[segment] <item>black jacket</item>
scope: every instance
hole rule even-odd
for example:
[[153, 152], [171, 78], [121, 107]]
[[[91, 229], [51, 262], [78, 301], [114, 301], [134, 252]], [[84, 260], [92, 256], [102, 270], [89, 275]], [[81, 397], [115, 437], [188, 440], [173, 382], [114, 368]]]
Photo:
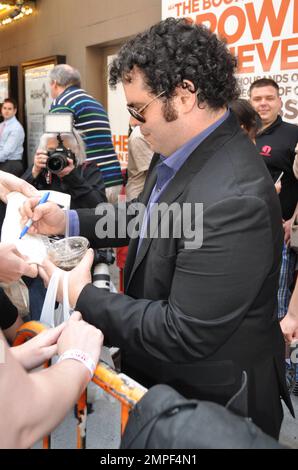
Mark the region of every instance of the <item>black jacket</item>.
[[[165, 385], [157, 385], [149, 390], [141, 400], [136, 405], [130, 414], [121, 443], [121, 449], [279, 449], [283, 448], [277, 441], [265, 434], [249, 420], [235, 414], [231, 411], [217, 404], [206, 401], [188, 400], [171, 388]], [[196, 464], [195, 457], [193, 456], [191, 462]]]
[[279, 196], [282, 210], [282, 217], [286, 220], [292, 217], [298, 200], [298, 182], [293, 172], [293, 165], [295, 154], [295, 148], [298, 142], [298, 126], [286, 122], [285, 123], [279, 115], [275, 122], [261, 132], [256, 139], [256, 145], [274, 181], [276, 181], [281, 172], [285, 171], [281, 181], [282, 188]]
[[76, 168], [70, 173], [62, 179], [55, 174], [51, 174], [51, 181], [48, 185], [46, 178], [46, 171], [42, 171], [37, 178], [33, 178], [32, 171], [32, 166], [28, 168], [22, 177], [23, 178], [39, 190], [51, 190], [63, 192], [71, 195], [71, 209], [84, 208], [95, 208], [99, 203], [107, 201], [105, 193], [105, 188], [101, 174], [98, 168], [94, 165], [88, 165], [84, 164]]
[[[103, 331], [106, 341], [122, 348], [124, 370], [146, 386], [161, 383], [169, 384], [185, 396], [214, 401], [224, 405], [239, 388], [243, 369], [248, 373], [248, 396], [249, 416], [266, 432], [277, 437], [282, 419], [280, 393], [291, 407], [285, 383], [284, 358], [284, 343], [277, 317], [277, 291], [283, 235], [279, 202], [270, 177], [254, 146], [240, 128], [232, 113], [229, 118], [198, 146], [177, 173], [160, 198], [160, 202], [203, 203], [203, 245], [196, 249], [186, 249], [184, 237], [164, 239], [159, 238], [144, 239], [137, 254], [138, 239], [131, 239], [125, 271], [125, 295], [108, 293], [89, 285], [83, 289], [76, 306], [85, 320], [97, 326]], [[111, 237], [101, 240], [96, 236], [96, 224], [100, 218], [94, 211], [78, 210], [81, 234], [88, 237], [94, 246], [112, 246], [124, 244], [125, 240]], [[140, 201], [147, 202], [156, 181], [156, 158], [154, 156]], [[123, 209], [115, 215], [117, 224]]]

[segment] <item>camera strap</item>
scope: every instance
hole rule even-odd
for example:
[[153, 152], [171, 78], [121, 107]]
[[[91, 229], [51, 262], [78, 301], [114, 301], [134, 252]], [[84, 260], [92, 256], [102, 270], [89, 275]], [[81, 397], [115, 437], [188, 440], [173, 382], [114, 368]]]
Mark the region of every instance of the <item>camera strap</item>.
[[50, 171], [47, 171], [45, 175], [46, 183], [49, 185], [53, 184], [52, 183], [52, 175]]

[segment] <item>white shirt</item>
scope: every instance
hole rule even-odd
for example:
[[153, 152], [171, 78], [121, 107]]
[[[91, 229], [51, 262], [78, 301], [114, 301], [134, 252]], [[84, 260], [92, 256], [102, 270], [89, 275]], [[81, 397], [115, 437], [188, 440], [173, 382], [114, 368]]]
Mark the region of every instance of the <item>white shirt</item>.
[[8, 160], [21, 160], [23, 153], [23, 144], [25, 136], [24, 129], [15, 116], [7, 120], [3, 121], [0, 125], [2, 129], [0, 129], [0, 162], [4, 162]]

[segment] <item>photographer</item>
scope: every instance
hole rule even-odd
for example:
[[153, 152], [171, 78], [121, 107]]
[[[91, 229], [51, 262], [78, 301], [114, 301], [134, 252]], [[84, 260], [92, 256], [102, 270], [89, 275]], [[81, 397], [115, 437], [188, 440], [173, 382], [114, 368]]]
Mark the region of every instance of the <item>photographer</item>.
[[73, 129], [73, 133], [57, 134], [44, 133], [39, 141], [39, 147], [34, 158], [34, 163], [24, 174], [22, 178], [29, 182], [39, 190], [49, 189], [66, 193], [71, 195], [71, 209], [96, 207], [98, 203], [106, 201], [104, 185], [101, 174], [93, 165], [89, 165], [85, 163], [86, 158], [85, 147], [82, 139], [77, 131]]

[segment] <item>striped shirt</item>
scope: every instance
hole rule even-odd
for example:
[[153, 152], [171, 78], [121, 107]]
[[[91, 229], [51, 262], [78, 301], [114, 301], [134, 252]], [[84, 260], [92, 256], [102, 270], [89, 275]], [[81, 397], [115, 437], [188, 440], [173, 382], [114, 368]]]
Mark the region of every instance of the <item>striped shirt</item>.
[[100, 170], [106, 187], [121, 185], [122, 181], [121, 168], [112, 143], [110, 126], [107, 114], [102, 105], [85, 91], [75, 86], [69, 86], [53, 101], [50, 112], [55, 113], [72, 113], [74, 118], [74, 126], [81, 134], [86, 146], [87, 161], [96, 164]]

